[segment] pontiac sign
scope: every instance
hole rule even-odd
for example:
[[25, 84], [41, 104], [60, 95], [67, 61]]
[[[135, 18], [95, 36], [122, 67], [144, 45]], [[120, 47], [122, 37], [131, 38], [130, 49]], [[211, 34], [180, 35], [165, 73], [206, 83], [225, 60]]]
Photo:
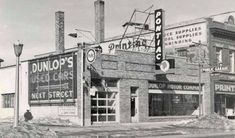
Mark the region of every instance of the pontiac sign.
[[163, 40], [164, 28], [164, 11], [161, 9], [157, 10], [155, 10], [155, 31], [154, 29], [155, 33], [155, 63], [156, 69], [159, 69], [159, 64], [162, 62], [163, 58], [163, 54], [164, 44]]
[[29, 61], [29, 98], [30, 104], [45, 103], [54, 103], [69, 102], [73, 102], [77, 95], [76, 94], [76, 55], [73, 53], [68, 53], [70, 54], [59, 55], [42, 58]]

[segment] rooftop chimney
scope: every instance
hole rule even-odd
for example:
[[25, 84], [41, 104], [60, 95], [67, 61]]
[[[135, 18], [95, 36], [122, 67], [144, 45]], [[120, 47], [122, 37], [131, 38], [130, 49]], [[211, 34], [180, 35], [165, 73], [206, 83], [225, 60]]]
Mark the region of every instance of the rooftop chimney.
[[64, 12], [60, 11], [57, 11], [55, 14], [55, 26], [56, 36], [55, 40], [56, 48], [56, 54], [59, 54], [64, 53]]
[[100, 42], [104, 41], [104, 1], [102, 0], [98, 0], [94, 2], [95, 10], [95, 36], [96, 42], [100, 43]]

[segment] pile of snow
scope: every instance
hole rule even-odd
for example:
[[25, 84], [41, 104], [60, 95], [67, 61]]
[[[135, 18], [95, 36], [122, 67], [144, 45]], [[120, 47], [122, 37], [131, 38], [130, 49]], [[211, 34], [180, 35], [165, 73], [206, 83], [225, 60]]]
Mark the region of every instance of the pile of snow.
[[39, 128], [37, 125], [26, 122], [20, 122], [18, 127], [14, 128], [12, 126], [10, 127], [1, 128], [0, 131], [0, 137], [7, 138], [14, 138], [12, 137], [21, 138], [58, 138], [57, 134], [53, 131], [48, 129], [49, 128], [42, 127], [44, 128]]
[[63, 120], [65, 119], [55, 118], [40, 118], [38, 119], [33, 119], [32, 122], [36, 124], [43, 125], [59, 126], [71, 126], [73, 125], [70, 121], [69, 119]]
[[222, 116], [220, 116], [215, 113], [214, 114], [206, 115], [188, 122], [183, 122], [185, 123], [178, 124], [178, 126], [185, 127], [199, 128], [203, 128], [220, 129], [235, 129], [235, 122], [232, 121]]

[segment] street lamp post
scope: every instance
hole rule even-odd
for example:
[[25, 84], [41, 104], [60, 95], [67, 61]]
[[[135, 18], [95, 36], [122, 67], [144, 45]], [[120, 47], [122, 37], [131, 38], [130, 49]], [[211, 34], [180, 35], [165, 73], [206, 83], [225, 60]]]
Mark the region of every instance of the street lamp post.
[[14, 48], [14, 50], [16, 57], [16, 73], [15, 88], [15, 97], [14, 112], [14, 122], [13, 126], [16, 127], [18, 126], [19, 116], [19, 66], [20, 56], [22, 52], [23, 46], [23, 44], [18, 41], [17, 43], [13, 44]]

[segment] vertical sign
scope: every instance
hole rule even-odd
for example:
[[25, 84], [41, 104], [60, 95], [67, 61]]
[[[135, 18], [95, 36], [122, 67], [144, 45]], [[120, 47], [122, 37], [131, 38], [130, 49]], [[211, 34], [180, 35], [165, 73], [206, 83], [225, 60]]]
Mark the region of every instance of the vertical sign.
[[160, 68], [159, 65], [162, 61], [164, 56], [163, 54], [164, 44], [163, 40], [164, 30], [164, 11], [161, 9], [157, 9], [159, 10], [155, 10], [154, 19], [155, 17], [155, 68], [156, 70]]

